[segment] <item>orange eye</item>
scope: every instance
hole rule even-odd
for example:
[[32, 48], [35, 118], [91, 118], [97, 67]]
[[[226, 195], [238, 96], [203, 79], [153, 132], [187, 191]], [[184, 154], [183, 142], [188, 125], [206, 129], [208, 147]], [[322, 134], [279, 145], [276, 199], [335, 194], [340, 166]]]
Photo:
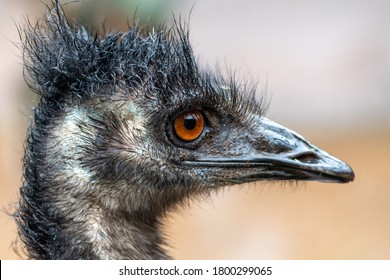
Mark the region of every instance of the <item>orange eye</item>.
[[198, 111], [190, 111], [181, 115], [175, 119], [174, 124], [174, 129], [176, 134], [181, 140], [189, 142], [193, 141], [199, 137], [202, 133], [204, 128], [204, 119], [202, 113]]

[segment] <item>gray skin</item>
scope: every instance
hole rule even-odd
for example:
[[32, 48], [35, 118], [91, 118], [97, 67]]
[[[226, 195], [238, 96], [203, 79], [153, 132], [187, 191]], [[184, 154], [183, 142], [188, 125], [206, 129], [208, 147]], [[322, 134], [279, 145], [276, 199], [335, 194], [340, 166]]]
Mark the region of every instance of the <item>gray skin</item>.
[[[30, 85], [38, 95], [39, 100], [28, 135], [24, 163], [24, 181], [19, 208], [15, 215], [28, 256], [37, 259], [167, 259], [160, 231], [160, 220], [167, 210], [182, 204], [193, 196], [206, 195], [224, 186], [262, 180], [310, 180], [345, 183], [354, 180], [354, 173], [348, 165], [314, 146], [296, 133], [266, 118], [263, 102], [255, 100], [253, 87], [241, 85], [232, 78], [225, 79], [220, 75], [199, 69], [193, 56], [185, 28], [178, 25], [172, 30], [146, 34], [135, 27], [125, 34], [108, 35], [99, 40], [81, 26], [70, 27], [57, 2], [43, 24], [23, 30], [25, 63]], [[192, 141], [183, 141], [175, 134], [173, 123], [178, 116], [194, 110], [200, 111], [206, 122], [200, 137]]]

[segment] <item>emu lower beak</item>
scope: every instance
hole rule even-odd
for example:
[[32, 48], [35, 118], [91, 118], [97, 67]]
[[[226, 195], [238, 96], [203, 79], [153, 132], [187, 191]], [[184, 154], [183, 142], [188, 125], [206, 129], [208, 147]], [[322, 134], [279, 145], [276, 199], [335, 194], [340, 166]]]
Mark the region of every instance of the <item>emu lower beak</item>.
[[243, 175], [235, 179], [242, 181], [251, 181], [263, 179], [288, 180], [312, 180], [326, 182], [331, 182], [346, 183], [354, 180], [354, 173], [350, 167], [345, 163], [313, 145], [298, 134], [266, 118], [261, 118], [261, 137], [256, 136], [259, 142], [255, 147], [264, 147], [261, 149], [256, 149], [248, 154], [230, 157], [203, 157], [185, 162], [186, 164], [205, 167], [213, 167], [227, 169], [251, 169], [250, 173], [243, 171]]

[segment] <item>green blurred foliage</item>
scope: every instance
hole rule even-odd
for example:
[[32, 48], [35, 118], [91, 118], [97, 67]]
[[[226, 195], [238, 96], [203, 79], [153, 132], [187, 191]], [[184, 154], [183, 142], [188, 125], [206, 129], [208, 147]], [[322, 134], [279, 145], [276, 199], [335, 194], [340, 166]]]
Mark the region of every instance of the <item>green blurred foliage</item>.
[[99, 31], [104, 23], [104, 29], [111, 31], [122, 31], [127, 29], [128, 25], [132, 25], [135, 21], [142, 25], [147, 25], [150, 27], [156, 27], [168, 21], [171, 16], [170, 13], [178, 3], [178, 0], [99, 0], [77, 1], [65, 0], [67, 1], [62, 1], [67, 12], [69, 12], [72, 18], [75, 18]]

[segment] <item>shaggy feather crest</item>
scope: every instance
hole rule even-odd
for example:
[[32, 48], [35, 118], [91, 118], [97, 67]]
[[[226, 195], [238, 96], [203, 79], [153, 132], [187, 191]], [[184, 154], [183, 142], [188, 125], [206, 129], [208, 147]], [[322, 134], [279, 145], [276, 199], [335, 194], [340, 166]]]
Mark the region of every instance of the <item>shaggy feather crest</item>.
[[[173, 92], [187, 90], [195, 91], [199, 89], [198, 94], [206, 93], [208, 98], [221, 98], [220, 102], [231, 102], [235, 105], [249, 106], [256, 110], [261, 110], [262, 106], [255, 102], [255, 106], [250, 106], [251, 100], [242, 100], [237, 92], [242, 91], [241, 87], [246, 87], [244, 91], [249, 95], [254, 95], [256, 88], [245, 85], [238, 85], [233, 77], [226, 81], [221, 75], [199, 70], [189, 40], [188, 28], [182, 23], [176, 22], [175, 26], [171, 28], [162, 25], [159, 30], [150, 32], [147, 26], [139, 27], [136, 22], [127, 33], [119, 33], [107, 34], [102, 38], [77, 22], [69, 22], [58, 2], [48, 13], [46, 17], [38, 22], [35, 26], [29, 25], [27, 29], [21, 29], [21, 35], [23, 43], [25, 67], [28, 73], [27, 77], [29, 85], [41, 98], [61, 104], [68, 102], [75, 99], [85, 100], [104, 90], [105, 94], [115, 93], [120, 87], [133, 94], [137, 88], [146, 93], [148, 98], [163, 101], [171, 97]], [[221, 93], [221, 83], [226, 85], [222, 95], [214, 92]]]

